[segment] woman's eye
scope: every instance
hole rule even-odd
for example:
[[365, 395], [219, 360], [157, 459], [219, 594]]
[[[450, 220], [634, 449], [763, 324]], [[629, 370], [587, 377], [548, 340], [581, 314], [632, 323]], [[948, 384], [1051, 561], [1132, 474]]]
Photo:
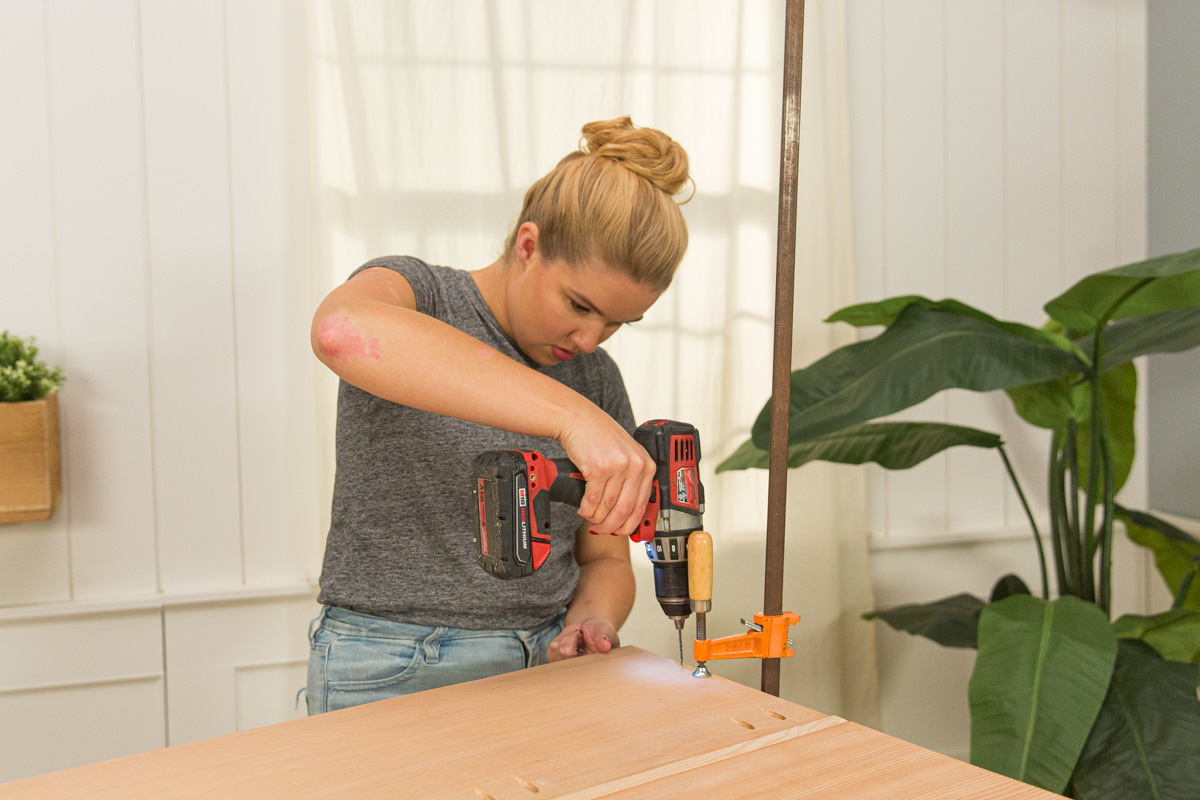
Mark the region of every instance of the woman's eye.
[[590, 311], [590, 309], [573, 300], [570, 300], [570, 303], [573, 310], [580, 313], [586, 313]]

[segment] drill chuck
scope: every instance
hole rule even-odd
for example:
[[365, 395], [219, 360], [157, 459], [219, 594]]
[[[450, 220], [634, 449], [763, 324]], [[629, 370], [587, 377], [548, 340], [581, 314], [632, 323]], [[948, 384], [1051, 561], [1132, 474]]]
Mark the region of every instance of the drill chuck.
[[[686, 561], [658, 561], [651, 555], [656, 597], [664, 613], [675, 622], [677, 628], [682, 628], [683, 623], [691, 612], [691, 603], [688, 592], [687, 567]], [[652, 550], [652, 543], [647, 543], [647, 551]]]

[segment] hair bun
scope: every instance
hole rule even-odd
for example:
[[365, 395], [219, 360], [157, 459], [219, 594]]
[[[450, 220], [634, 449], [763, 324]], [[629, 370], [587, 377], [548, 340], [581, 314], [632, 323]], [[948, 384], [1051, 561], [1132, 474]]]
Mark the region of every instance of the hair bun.
[[584, 125], [579, 150], [585, 154], [617, 161], [634, 173], [648, 180], [670, 196], [680, 193], [691, 181], [687, 154], [681, 146], [664, 133], [655, 129], [635, 126], [628, 115], [611, 120], [594, 122]]

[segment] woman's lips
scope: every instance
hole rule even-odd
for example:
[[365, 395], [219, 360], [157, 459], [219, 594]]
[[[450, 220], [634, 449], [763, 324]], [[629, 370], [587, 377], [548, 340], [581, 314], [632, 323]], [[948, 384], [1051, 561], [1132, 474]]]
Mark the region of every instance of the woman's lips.
[[553, 356], [561, 361], [567, 361], [574, 356], [574, 353], [556, 346], [552, 346], [551, 348]]

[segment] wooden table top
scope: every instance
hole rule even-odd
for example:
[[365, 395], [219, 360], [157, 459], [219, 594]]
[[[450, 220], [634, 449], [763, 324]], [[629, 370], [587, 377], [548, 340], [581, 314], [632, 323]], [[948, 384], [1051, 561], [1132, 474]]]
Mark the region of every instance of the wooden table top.
[[676, 663], [632, 646], [604, 655], [592, 655], [496, 677], [190, 743], [0, 785], [2, 800], [72, 798], [461, 798], [465, 800], [582, 800], [592, 798], [828, 798], [1038, 800], [1057, 796], [832, 716], [828, 716], [718, 677], [697, 679]]

